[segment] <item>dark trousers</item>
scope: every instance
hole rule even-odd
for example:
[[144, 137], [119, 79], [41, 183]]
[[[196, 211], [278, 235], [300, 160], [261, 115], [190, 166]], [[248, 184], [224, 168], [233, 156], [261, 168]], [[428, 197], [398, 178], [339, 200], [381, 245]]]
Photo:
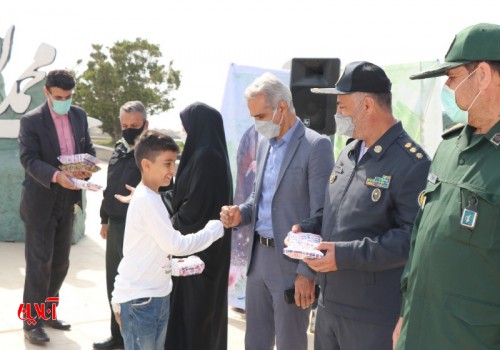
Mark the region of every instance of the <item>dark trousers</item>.
[[[108, 299], [111, 305], [112, 292], [114, 288], [115, 279], [118, 273], [118, 267], [120, 262], [123, 257], [123, 244], [125, 225], [125, 219], [122, 220], [110, 219], [108, 225], [108, 233], [106, 241], [106, 278]], [[111, 309], [111, 336], [119, 341], [122, 340], [122, 337], [119, 326], [116, 321], [113, 311]]]
[[392, 323], [377, 322], [373, 323], [364, 322], [340, 316], [332, 313], [319, 304], [317, 310], [314, 339], [315, 343], [314, 350], [392, 350], [392, 333], [396, 324], [396, 320]]
[[[48, 297], [59, 297], [59, 291], [67, 274], [69, 266], [69, 257], [71, 245], [74, 216], [74, 206], [72, 202], [73, 196], [69, 195], [68, 190], [61, 190], [58, 194], [51, 216], [47, 224], [43, 226], [36, 222], [25, 222], [25, 249], [26, 271], [23, 300], [23, 304], [31, 304], [31, 314], [37, 321], [35, 325], [28, 325], [25, 320], [23, 329], [31, 329], [44, 326], [37, 318], [33, 303], [44, 303]], [[46, 310], [51, 308], [51, 305], [47, 305]]]

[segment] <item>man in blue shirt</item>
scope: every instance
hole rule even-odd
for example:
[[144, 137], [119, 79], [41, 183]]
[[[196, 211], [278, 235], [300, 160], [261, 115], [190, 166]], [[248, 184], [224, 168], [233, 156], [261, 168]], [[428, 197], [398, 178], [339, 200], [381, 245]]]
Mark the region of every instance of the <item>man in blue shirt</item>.
[[[333, 152], [330, 140], [305, 127], [295, 113], [289, 88], [270, 73], [266, 73], [254, 81], [244, 92], [250, 114], [254, 118], [256, 130], [264, 136], [257, 147], [257, 168], [253, 192], [244, 204], [237, 206], [226, 206], [222, 208], [221, 219], [226, 227], [251, 224], [254, 229], [248, 245], [250, 259], [247, 272], [246, 299], [246, 323], [245, 348], [251, 350], [272, 349], [275, 344], [278, 350], [306, 350], [310, 307], [314, 301], [315, 273], [302, 262], [289, 258], [283, 254], [284, 240], [292, 225], [302, 218], [321, 212], [324, 203], [325, 187], [333, 167]], [[285, 290], [295, 288], [295, 305], [286, 303], [284, 297]]]

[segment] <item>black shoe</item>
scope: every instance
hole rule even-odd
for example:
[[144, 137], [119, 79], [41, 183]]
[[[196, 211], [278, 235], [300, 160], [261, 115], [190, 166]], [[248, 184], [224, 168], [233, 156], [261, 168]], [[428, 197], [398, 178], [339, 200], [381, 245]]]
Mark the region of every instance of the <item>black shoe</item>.
[[40, 344], [51, 341], [45, 330], [43, 327], [39, 327], [32, 329], [28, 330], [24, 329], [24, 336], [30, 343], [35, 344]]
[[46, 321], [45, 320], [45, 324], [50, 327], [55, 329], [62, 330], [69, 330], [71, 327], [72, 326], [68, 323], [62, 320], [56, 319], [54, 320], [50, 319]]
[[97, 342], [93, 343], [93, 348], [96, 349], [102, 350], [113, 349], [124, 349], [124, 345], [123, 340], [119, 340], [115, 338], [111, 337], [107, 339], [100, 342]]

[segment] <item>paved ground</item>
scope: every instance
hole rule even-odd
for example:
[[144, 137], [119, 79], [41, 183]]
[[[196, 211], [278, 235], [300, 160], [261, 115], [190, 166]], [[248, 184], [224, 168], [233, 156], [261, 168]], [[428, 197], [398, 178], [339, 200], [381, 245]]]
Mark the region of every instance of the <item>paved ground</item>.
[[[102, 193], [87, 192], [87, 203], [86, 234], [77, 244], [72, 247], [69, 272], [60, 293], [61, 302], [57, 310], [58, 317], [73, 324], [71, 330], [65, 332], [47, 328], [51, 341], [44, 346], [34, 346], [23, 339], [22, 324], [17, 315], [18, 309], [21, 304], [25, 270], [24, 251], [24, 244], [0, 242], [0, 348], [5, 350], [32, 349], [38, 349], [43, 348], [71, 350], [75, 349], [92, 349], [92, 343], [97, 340], [103, 339], [109, 336], [109, 311], [106, 294], [104, 262], [105, 250], [105, 242], [99, 235], [100, 222], [99, 217], [99, 210]], [[244, 338], [245, 322], [239, 313], [228, 310], [229, 314], [228, 350], [239, 350], [244, 349], [243, 342]], [[93, 181], [105, 185], [106, 164], [102, 170], [94, 175]], [[309, 349], [313, 349], [312, 342], [312, 334], [309, 334]]]

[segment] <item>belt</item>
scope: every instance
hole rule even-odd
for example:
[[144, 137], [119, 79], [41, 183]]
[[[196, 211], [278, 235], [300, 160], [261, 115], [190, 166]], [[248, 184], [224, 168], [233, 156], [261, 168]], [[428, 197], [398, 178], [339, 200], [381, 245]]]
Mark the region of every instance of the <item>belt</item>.
[[275, 240], [271, 238], [267, 238], [260, 235], [257, 232], [255, 233], [258, 239], [258, 242], [262, 245], [268, 247], [273, 247], [275, 246], [274, 241]]

